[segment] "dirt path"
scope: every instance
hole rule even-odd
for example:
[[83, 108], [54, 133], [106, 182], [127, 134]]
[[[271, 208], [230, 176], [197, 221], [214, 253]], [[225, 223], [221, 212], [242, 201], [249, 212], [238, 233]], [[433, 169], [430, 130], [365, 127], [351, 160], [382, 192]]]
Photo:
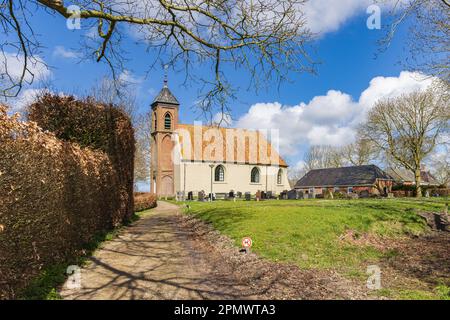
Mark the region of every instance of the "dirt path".
[[66, 299], [255, 299], [363, 299], [367, 297], [363, 286], [354, 283], [333, 272], [313, 270], [302, 270], [295, 266], [270, 262], [260, 258], [256, 254], [241, 254], [229, 238], [225, 237], [203, 222], [197, 219], [180, 214], [177, 206], [161, 201], [151, 214], [122, 230], [116, 238], [103, 244], [88, 261], [87, 265], [81, 269], [81, 289], [68, 289], [65, 284], [59, 294]]
[[252, 298], [251, 294], [247, 296], [236, 295], [240, 290], [239, 285], [230, 274], [218, 274], [211, 264], [207, 263], [208, 257], [206, 252], [200, 252], [193, 249], [193, 240], [189, 239], [188, 232], [179, 227], [178, 207], [165, 202], [159, 202], [157, 207], [151, 215], [143, 218], [121, 232], [117, 238], [104, 244], [89, 260], [88, 264], [81, 270], [81, 277], [82, 289], [69, 290], [65, 284], [60, 293], [63, 298], [68, 299], [221, 299]]

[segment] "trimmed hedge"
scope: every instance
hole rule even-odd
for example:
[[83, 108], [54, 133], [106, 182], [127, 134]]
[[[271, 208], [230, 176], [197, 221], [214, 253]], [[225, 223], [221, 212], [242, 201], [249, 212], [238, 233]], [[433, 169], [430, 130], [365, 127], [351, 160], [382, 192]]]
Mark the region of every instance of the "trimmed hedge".
[[134, 198], [135, 211], [137, 212], [150, 209], [156, 207], [157, 205], [157, 198], [155, 194], [151, 193], [135, 193]]
[[[113, 228], [131, 217], [133, 212], [133, 195], [132, 190], [134, 138], [130, 121], [121, 111], [89, 101], [77, 101], [71, 97], [59, 97], [46, 95], [30, 108], [30, 116], [49, 131], [45, 131], [34, 122], [23, 122], [16, 116], [8, 117], [4, 105], [0, 107], [0, 299], [18, 298], [17, 294], [46, 267], [68, 261], [83, 254], [83, 247], [92, 241], [95, 235]], [[90, 129], [82, 132], [77, 130], [75, 124]], [[90, 136], [89, 141], [81, 138]], [[60, 132], [71, 133], [66, 136]], [[121, 157], [121, 152], [127, 152]]]
[[135, 142], [133, 129], [130, 118], [121, 110], [110, 104], [102, 104], [90, 98], [83, 100], [77, 100], [72, 96], [61, 96], [46, 94], [36, 102], [30, 105], [28, 109], [29, 120], [36, 122], [41, 128], [54, 133], [58, 139], [76, 143], [83, 147], [87, 147], [104, 151], [109, 157], [117, 174], [120, 186], [120, 199], [124, 216], [129, 219], [134, 213], [133, 201], [134, 165]]

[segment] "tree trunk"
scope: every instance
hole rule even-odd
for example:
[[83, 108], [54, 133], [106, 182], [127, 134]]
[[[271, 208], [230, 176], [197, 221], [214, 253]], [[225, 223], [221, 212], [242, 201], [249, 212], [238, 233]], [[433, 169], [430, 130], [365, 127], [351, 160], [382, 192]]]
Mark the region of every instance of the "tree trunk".
[[421, 170], [420, 168], [415, 170], [415, 176], [416, 194], [416, 198], [418, 198], [422, 197], [421, 180]]

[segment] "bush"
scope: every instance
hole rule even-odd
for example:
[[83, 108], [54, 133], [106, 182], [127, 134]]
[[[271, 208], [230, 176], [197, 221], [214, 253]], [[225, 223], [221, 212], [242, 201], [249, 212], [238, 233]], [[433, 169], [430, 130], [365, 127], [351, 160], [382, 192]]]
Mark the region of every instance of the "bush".
[[151, 193], [135, 193], [134, 198], [135, 211], [137, 212], [150, 209], [156, 207], [157, 205], [157, 198], [155, 194]]
[[[118, 110], [111, 110], [109, 106], [77, 101], [70, 97], [58, 97], [46, 95], [30, 108], [30, 117], [39, 121], [45, 129], [53, 132], [46, 132], [34, 122], [23, 122], [16, 116], [8, 118], [6, 106], [0, 106], [0, 293], [0, 299], [16, 298], [19, 291], [26, 286], [47, 267], [64, 263], [78, 256], [82, 256], [85, 245], [91, 242], [96, 234], [113, 228], [132, 216], [133, 210], [132, 176], [134, 143], [131, 122]], [[86, 136], [90, 135], [89, 130], [99, 128], [90, 148], [87, 140], [76, 138], [84, 136], [71, 123], [71, 118], [82, 127], [87, 127]], [[118, 157], [125, 150], [124, 157]], [[100, 124], [99, 119], [103, 119], [104, 124]]]
[[341, 192], [334, 192], [333, 194], [333, 198], [336, 199], [344, 199], [346, 198], [346, 194], [345, 194]]
[[117, 174], [120, 187], [120, 199], [125, 218], [130, 219], [134, 212], [133, 203], [134, 159], [135, 146], [134, 131], [130, 119], [124, 112], [110, 104], [100, 103], [90, 98], [83, 100], [77, 100], [72, 96], [60, 96], [49, 94], [45, 94], [28, 107], [28, 119], [35, 122], [43, 129], [54, 133], [56, 137], [62, 140], [76, 143], [82, 147], [87, 147], [105, 152], [108, 156]]
[[435, 195], [442, 197], [449, 197], [450, 195], [450, 189], [448, 188], [431, 188], [433, 189], [429, 189], [429, 192], [430, 196], [437, 196]]

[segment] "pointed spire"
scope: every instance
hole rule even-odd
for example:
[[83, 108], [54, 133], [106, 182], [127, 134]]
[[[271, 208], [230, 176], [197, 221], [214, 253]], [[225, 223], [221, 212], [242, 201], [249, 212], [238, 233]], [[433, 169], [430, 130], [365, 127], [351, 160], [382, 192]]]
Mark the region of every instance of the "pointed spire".
[[179, 105], [179, 102], [171, 92], [168, 87], [168, 82], [167, 78], [168, 78], [167, 74], [168, 64], [164, 65], [164, 83], [163, 87], [155, 99], [152, 104], [152, 106], [156, 105], [158, 103], [171, 104], [175, 105]]

